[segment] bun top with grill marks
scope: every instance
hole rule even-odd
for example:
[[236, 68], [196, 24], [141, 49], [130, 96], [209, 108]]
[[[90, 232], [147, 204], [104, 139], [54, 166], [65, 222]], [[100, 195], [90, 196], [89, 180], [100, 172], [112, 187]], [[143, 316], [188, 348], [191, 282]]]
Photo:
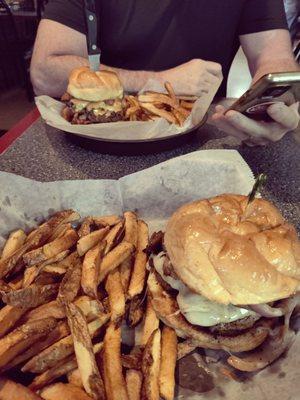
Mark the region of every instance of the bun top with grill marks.
[[166, 229], [164, 243], [171, 262], [177, 275], [191, 290], [219, 303], [241, 305], [266, 303], [288, 297], [300, 289], [300, 244], [295, 229], [285, 221], [274, 205], [264, 199], [256, 199], [249, 204], [246, 196], [224, 194], [211, 199], [196, 201], [179, 208], [170, 219]]

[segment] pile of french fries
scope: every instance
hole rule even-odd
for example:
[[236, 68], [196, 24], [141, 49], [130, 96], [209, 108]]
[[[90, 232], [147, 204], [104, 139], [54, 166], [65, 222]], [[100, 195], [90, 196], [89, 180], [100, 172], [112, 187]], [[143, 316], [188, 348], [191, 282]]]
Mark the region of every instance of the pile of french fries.
[[[175, 331], [161, 323], [156, 316], [147, 292], [147, 248], [149, 240], [148, 226], [132, 212], [125, 212], [121, 218], [117, 216], [87, 217], [79, 224], [80, 216], [72, 210], [66, 210], [57, 213], [28, 234], [20, 229], [11, 233], [3, 248], [0, 260], [0, 291], [2, 301], [0, 311], [0, 400], [7, 400], [103, 400], [174, 399], [176, 361], [196, 347], [187, 341], [178, 344]], [[135, 338], [132, 346], [126, 346], [122, 341], [122, 332], [126, 324], [131, 330]]]
[[125, 95], [126, 108], [125, 115], [125, 119], [131, 121], [149, 121], [154, 120], [157, 118], [164, 118], [170, 123], [182, 126], [190, 114], [197, 97], [193, 96], [176, 96], [176, 95], [170, 83], [166, 81], [165, 86], [167, 93], [160, 93], [151, 91], [147, 91], [144, 93], [136, 96], [130, 95]]

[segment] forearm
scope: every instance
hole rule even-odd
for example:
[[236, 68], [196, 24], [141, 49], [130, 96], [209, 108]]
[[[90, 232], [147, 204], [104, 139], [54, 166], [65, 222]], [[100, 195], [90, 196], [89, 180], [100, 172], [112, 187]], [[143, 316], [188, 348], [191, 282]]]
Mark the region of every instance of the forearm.
[[101, 64], [101, 68], [113, 71], [117, 73], [124, 88], [125, 92], [136, 92], [140, 91], [149, 79], [159, 79], [159, 73], [151, 71], [145, 71], [127, 70], [119, 68], [112, 67], [105, 65]]
[[[71, 71], [75, 68], [82, 66], [88, 65], [88, 60], [82, 57], [65, 55], [67, 56], [48, 56], [41, 69], [35, 67], [32, 71], [32, 79], [35, 89], [36, 95], [45, 94], [54, 97], [60, 97], [66, 90], [69, 76]], [[136, 71], [110, 67], [105, 65], [101, 64], [101, 69], [111, 70], [117, 73], [121, 81], [125, 91], [130, 92], [138, 92], [146, 83], [151, 78], [156, 78], [156, 72], [146, 71]]]
[[46, 94], [52, 97], [60, 97], [66, 91], [69, 77], [72, 70], [78, 67], [88, 65], [88, 60], [83, 57], [71, 55], [54, 56], [50, 55], [46, 59], [41, 66], [36, 63], [32, 63], [31, 70], [31, 77], [35, 93], [38, 95]]

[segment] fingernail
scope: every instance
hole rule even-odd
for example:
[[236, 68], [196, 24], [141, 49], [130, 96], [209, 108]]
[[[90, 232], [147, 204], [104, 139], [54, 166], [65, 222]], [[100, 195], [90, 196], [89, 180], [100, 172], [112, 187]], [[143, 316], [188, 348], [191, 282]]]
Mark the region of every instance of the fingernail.
[[236, 120], [238, 117], [237, 113], [234, 111], [229, 111], [225, 114], [226, 116], [229, 120]]

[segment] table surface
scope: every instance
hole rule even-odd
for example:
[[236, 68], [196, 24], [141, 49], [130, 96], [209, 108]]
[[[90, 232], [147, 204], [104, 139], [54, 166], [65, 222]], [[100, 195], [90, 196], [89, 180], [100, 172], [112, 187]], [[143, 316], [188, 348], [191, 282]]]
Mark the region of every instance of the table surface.
[[288, 134], [285, 138], [278, 142], [265, 147], [259, 147], [251, 148], [244, 145], [239, 145], [235, 138], [226, 136], [211, 126], [207, 125], [199, 129], [197, 135], [192, 141], [174, 149], [149, 155], [121, 156], [100, 153], [82, 148], [72, 140], [72, 135], [64, 133], [44, 124], [39, 118], [0, 156], [0, 170], [17, 174], [40, 181], [51, 181], [69, 179], [117, 179], [123, 176], [143, 169], [177, 156], [201, 149], [237, 149], [255, 174], [263, 172], [268, 175], [268, 181], [262, 192], [263, 196], [272, 201], [279, 207], [287, 219], [296, 225], [300, 233], [300, 146], [295, 140], [292, 134]]

